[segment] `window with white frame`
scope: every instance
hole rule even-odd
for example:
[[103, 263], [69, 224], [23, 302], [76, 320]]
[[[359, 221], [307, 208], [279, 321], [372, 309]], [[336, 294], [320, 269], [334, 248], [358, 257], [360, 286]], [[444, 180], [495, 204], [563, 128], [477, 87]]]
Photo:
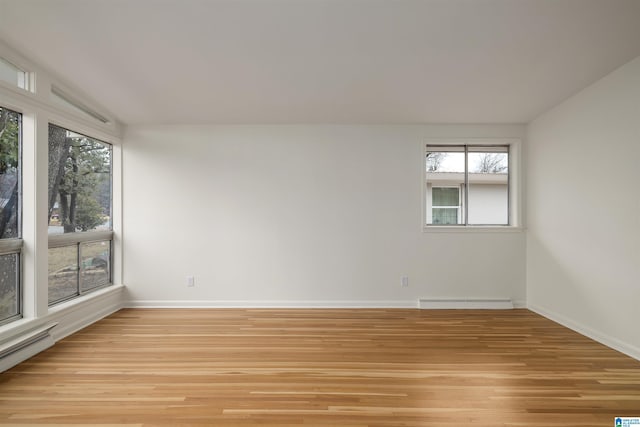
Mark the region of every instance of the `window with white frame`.
[[[7, 44], [0, 42], [0, 339], [5, 342], [21, 339], [26, 331], [40, 324], [52, 314], [89, 303], [99, 292], [84, 298], [73, 298], [119, 283], [118, 244], [114, 238], [113, 209], [119, 217], [119, 185], [112, 186], [114, 171], [116, 183], [120, 183], [120, 124], [106, 111], [72, 87], [67, 85]], [[103, 290], [106, 295], [116, 295], [121, 289], [114, 286]], [[71, 304], [59, 306], [52, 310], [46, 308], [68, 300]], [[48, 187], [41, 178], [49, 170]], [[49, 221], [49, 229], [41, 227], [46, 216]], [[39, 274], [48, 264], [49, 276]], [[39, 243], [48, 239], [48, 247]]]
[[0, 57], [0, 80], [1, 80], [17, 87], [29, 91], [33, 91], [30, 75], [32, 74], [22, 69], [5, 59]]
[[432, 187], [431, 192], [432, 196], [431, 200], [432, 204], [431, 210], [432, 214], [432, 223], [444, 225], [459, 224], [461, 220], [461, 214], [462, 210], [460, 192], [460, 187]]
[[94, 290], [111, 284], [112, 202], [111, 194], [112, 178], [112, 145], [50, 123], [49, 128], [49, 305], [65, 301]]
[[426, 205], [426, 215], [425, 222], [427, 226], [506, 226], [511, 225], [510, 212], [510, 145], [472, 144], [460, 144], [458, 145], [427, 145], [425, 158], [426, 178], [425, 183]]
[[0, 106], [0, 324], [6, 323], [21, 317], [21, 252], [22, 247], [21, 232], [21, 127], [22, 114]]

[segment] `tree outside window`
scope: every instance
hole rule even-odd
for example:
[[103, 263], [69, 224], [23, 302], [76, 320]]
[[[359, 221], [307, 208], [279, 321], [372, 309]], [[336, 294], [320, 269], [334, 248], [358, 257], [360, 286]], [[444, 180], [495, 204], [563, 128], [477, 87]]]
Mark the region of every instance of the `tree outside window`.
[[[111, 145], [55, 125], [49, 124], [49, 176], [48, 180], [49, 194], [49, 213], [48, 300], [50, 305], [63, 302], [111, 283], [111, 238], [99, 233], [84, 233], [86, 232], [111, 231], [111, 181], [112, 149]], [[77, 233], [70, 239], [61, 239], [56, 234]]]
[[49, 124], [49, 234], [90, 231], [100, 229], [111, 230], [111, 146], [105, 143], [51, 124]]

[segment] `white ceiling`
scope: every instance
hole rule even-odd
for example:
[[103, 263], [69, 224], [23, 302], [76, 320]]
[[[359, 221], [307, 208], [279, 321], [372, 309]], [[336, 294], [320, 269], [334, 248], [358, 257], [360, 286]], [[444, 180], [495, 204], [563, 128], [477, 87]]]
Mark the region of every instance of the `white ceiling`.
[[135, 0], [0, 0], [0, 37], [32, 59], [61, 76], [98, 101], [125, 123], [525, 123], [640, 54], [640, 0]]

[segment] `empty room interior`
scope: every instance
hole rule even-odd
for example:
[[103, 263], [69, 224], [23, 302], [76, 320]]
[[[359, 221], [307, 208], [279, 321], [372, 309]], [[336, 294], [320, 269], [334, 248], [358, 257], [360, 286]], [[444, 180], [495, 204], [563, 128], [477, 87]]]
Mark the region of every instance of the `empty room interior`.
[[640, 426], [640, 141], [640, 0], [0, 0], [0, 425], [408, 426]]

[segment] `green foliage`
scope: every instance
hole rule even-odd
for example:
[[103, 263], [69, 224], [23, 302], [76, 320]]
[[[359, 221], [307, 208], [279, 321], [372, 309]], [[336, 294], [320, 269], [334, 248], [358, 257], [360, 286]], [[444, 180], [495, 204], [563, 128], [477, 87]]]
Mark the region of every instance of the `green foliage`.
[[88, 231], [103, 223], [110, 210], [110, 175], [111, 155], [110, 146], [84, 136], [65, 131], [66, 137], [59, 141], [50, 139], [50, 143], [55, 142], [61, 157], [58, 159], [62, 168], [62, 172], [56, 185], [58, 196], [60, 220], [66, 231]]
[[17, 113], [4, 109], [0, 108], [0, 174], [4, 174], [11, 169], [17, 168], [19, 163], [19, 121], [20, 117]]
[[102, 209], [101, 207], [95, 198], [89, 197], [83, 194], [78, 197], [77, 209], [76, 212], [76, 228], [82, 231], [88, 231], [93, 229], [104, 222], [102, 214]]
[[0, 238], [14, 238], [19, 236], [18, 223], [19, 196], [18, 193], [19, 171], [20, 156], [19, 155], [20, 131], [20, 123], [21, 115], [13, 111], [2, 108], [0, 108], [0, 198], [2, 198], [2, 205], [0, 205]]

